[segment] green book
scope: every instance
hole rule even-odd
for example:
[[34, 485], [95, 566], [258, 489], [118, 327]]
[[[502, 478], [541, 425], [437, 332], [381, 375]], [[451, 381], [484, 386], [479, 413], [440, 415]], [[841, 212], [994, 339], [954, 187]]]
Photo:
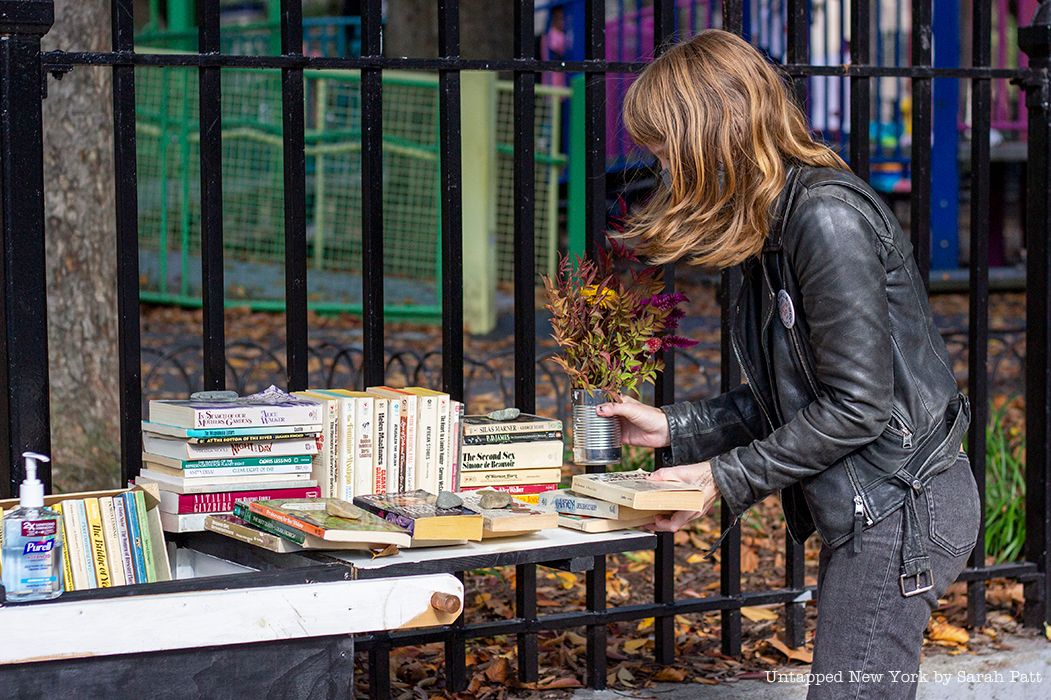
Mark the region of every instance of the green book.
[[151, 583], [157, 581], [152, 541], [143, 491], [137, 490], [133, 492], [136, 505], [140, 534], [147, 577], [147, 582]]
[[305, 533], [278, 522], [271, 520], [253, 512], [249, 509], [247, 503], [238, 502], [234, 504], [233, 514], [241, 519], [246, 523], [267, 533], [281, 537], [300, 545], [304, 544], [306, 537]]

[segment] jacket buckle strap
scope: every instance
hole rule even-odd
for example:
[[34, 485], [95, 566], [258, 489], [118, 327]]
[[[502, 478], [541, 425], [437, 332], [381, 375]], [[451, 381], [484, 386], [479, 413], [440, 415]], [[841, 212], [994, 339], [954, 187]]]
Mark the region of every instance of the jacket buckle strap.
[[706, 560], [711, 560], [714, 555], [727, 535], [732, 531], [739, 521], [741, 515], [738, 515], [730, 525], [724, 530], [722, 532], [715, 542], [702, 557]]
[[914, 491], [910, 491], [906, 497], [904, 505], [901, 553], [902, 560], [899, 584], [903, 597], [910, 597], [932, 590], [934, 582], [930, 559], [921, 537], [922, 531], [916, 506]]
[[[933, 578], [930, 570], [929, 569], [913, 576], [902, 574], [899, 579], [901, 591], [904, 597], [909, 597], [923, 593], [933, 588]], [[915, 587], [909, 588], [906, 582], [911, 579], [915, 579], [916, 583]], [[925, 582], [921, 585], [921, 579]]]

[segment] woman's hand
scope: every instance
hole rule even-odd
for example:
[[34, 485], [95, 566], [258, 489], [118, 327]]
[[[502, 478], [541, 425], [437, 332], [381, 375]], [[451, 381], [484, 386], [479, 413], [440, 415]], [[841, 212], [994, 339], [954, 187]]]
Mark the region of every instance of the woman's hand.
[[644, 404], [630, 397], [621, 397], [621, 403], [605, 403], [596, 407], [596, 412], [599, 416], [620, 418], [622, 433], [623, 444], [653, 448], [662, 448], [670, 445], [668, 418], [661, 409]]
[[693, 485], [700, 489], [704, 495], [704, 504], [701, 511], [679, 511], [666, 515], [657, 515], [654, 524], [650, 529], [662, 532], [675, 532], [688, 523], [704, 515], [721, 496], [713, 478], [710, 464], [706, 462], [701, 463], [662, 468], [655, 471], [647, 478], [652, 481], [675, 481]]

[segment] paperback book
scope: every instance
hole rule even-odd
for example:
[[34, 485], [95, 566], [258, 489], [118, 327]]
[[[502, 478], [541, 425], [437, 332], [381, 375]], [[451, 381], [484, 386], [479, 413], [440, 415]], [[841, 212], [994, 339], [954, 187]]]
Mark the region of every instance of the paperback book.
[[478, 540], [482, 538], [483, 520], [481, 516], [462, 507], [445, 509], [435, 507], [436, 496], [421, 489], [409, 493], [358, 496], [353, 500], [356, 505], [407, 530], [412, 536], [414, 541], [438, 540], [442, 541], [459, 540]]
[[582, 474], [574, 475], [572, 482], [572, 490], [576, 493], [640, 510], [659, 511], [696, 511], [703, 510], [706, 504], [704, 494], [694, 486], [686, 483], [648, 480], [649, 473], [641, 469], [629, 472]]
[[294, 396], [272, 386], [262, 392], [228, 401], [172, 400], [151, 400], [149, 407], [149, 418], [151, 422], [186, 428], [224, 428], [269, 427], [273, 429], [284, 426], [315, 425], [319, 431], [321, 427], [321, 408], [318, 402]]
[[655, 514], [651, 513], [630, 518], [614, 520], [605, 518], [593, 518], [586, 516], [570, 514], [558, 514], [558, 526], [590, 533], [607, 532], [644, 526], [654, 522]]
[[321, 428], [317, 425], [297, 425], [281, 426], [278, 430], [272, 427], [216, 428], [195, 429], [167, 425], [144, 420], [141, 424], [144, 433], [148, 433], [181, 439], [194, 444], [219, 444], [235, 442], [262, 441], [270, 441], [297, 438], [317, 438], [321, 433]]
[[215, 444], [205, 444], [189, 443], [183, 440], [143, 433], [143, 452], [149, 455], [155, 455], [177, 460], [207, 460], [252, 457], [275, 457], [317, 454], [320, 442], [315, 438], [300, 438], [269, 441], [256, 441]]
[[500, 445], [463, 445], [461, 452], [461, 476], [469, 472], [481, 470], [506, 470], [548, 468], [559, 468], [563, 465], [564, 444], [560, 441], [542, 441]]
[[547, 418], [535, 415], [522, 413], [516, 418], [509, 420], [495, 420], [483, 415], [474, 415], [464, 416], [463, 423], [463, 438], [493, 434], [504, 434], [562, 432], [562, 424], [560, 420]]
[[577, 494], [570, 489], [560, 489], [539, 494], [538, 503], [542, 507], [563, 514], [570, 514], [609, 519], [627, 519], [636, 518], [650, 513], [607, 501]]
[[277, 499], [251, 502], [248, 510], [257, 514], [328, 542], [348, 542], [407, 547], [411, 542], [410, 534], [403, 528], [366, 510], [356, 519], [349, 519], [329, 514], [326, 503], [331, 499]]
[[483, 537], [526, 533], [528, 532], [555, 528], [558, 524], [556, 513], [539, 509], [514, 500], [507, 507], [495, 509], [481, 507], [481, 493], [461, 494], [466, 509], [483, 517]]

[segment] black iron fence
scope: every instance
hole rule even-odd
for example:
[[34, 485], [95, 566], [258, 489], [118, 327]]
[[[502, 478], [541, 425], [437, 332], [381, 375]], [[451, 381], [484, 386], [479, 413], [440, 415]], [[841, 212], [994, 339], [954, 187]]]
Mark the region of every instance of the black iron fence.
[[[536, 397], [533, 96], [540, 71], [585, 73], [587, 251], [594, 252], [606, 229], [605, 75], [640, 70], [644, 64], [607, 62], [604, 57], [605, 0], [586, 0], [584, 61], [538, 61], [533, 52], [534, 1], [516, 2], [513, 59], [469, 60], [461, 58], [457, 0], [438, 0], [439, 58], [389, 58], [381, 55], [381, 1], [362, 2], [362, 57], [304, 56], [302, 8], [299, 0], [282, 0], [280, 56], [228, 55], [220, 53], [219, 0], [198, 0], [199, 52], [183, 54], [145, 54], [134, 52], [134, 0], [112, 0], [112, 52], [40, 51], [40, 40], [53, 24], [53, 0], [0, 0], [0, 216], [2, 223], [0, 370], [0, 492], [6, 497], [22, 478], [17, 455], [26, 449], [49, 452], [49, 428], [43, 202], [47, 186], [42, 173], [41, 96], [46, 74], [71, 70], [112, 70], [117, 244], [122, 480], [135, 476], [140, 468], [142, 387], [139, 322], [135, 132], [135, 68], [180, 65], [198, 70], [200, 105], [200, 179], [203, 300], [203, 389], [220, 389], [226, 382], [223, 261], [221, 72], [230, 67], [278, 68], [282, 73], [287, 334], [284, 365], [289, 390], [306, 389], [308, 382], [304, 120], [304, 68], [362, 70], [362, 196], [364, 335], [360, 373], [365, 384], [382, 383], [385, 373], [382, 269], [384, 223], [382, 217], [382, 71], [393, 69], [435, 70], [439, 75], [443, 334], [440, 371], [442, 387], [458, 400], [464, 396], [463, 284], [461, 232], [460, 71], [508, 71], [515, 77], [515, 333], [513, 399], [523, 410], [534, 410]], [[871, 0], [850, 3], [851, 65], [810, 65], [806, 0], [789, 0], [787, 71], [804, 99], [809, 76], [840, 76], [850, 83], [850, 163], [863, 178], [869, 175], [871, 93], [873, 80], [890, 76], [911, 82], [913, 99], [911, 229], [922, 271], [928, 271], [930, 237], [931, 85], [938, 78], [968, 81], [971, 89], [971, 239], [968, 386], [976, 427], [987, 421], [988, 270], [991, 80], [1011, 79], [1026, 90], [1028, 115], [1025, 230], [1027, 235], [1026, 384], [1026, 546], [1023, 561], [986, 567], [982, 536], [961, 579], [969, 583], [969, 621], [981, 625], [985, 615], [984, 582], [996, 576], [1024, 581], [1026, 623], [1037, 626], [1049, 619], [1051, 415], [1051, 287], [1051, 0], [1043, 2], [1032, 25], [1019, 30], [1019, 44], [1030, 60], [1028, 69], [991, 68], [991, 2], [972, 2], [973, 51], [970, 66], [932, 66], [932, 0], [912, 0], [912, 66], [880, 67], [869, 61]], [[669, 664], [674, 658], [674, 618], [677, 614], [721, 611], [723, 652], [740, 653], [742, 605], [784, 604], [788, 643], [799, 646], [804, 640], [803, 606], [812, 593], [804, 584], [803, 548], [787, 539], [785, 587], [775, 590], [741, 592], [740, 532], [722, 542], [720, 593], [699, 599], [675, 598], [672, 536], [658, 536], [653, 603], [607, 609], [604, 556], [597, 556], [586, 578], [586, 611], [538, 616], [535, 564], [518, 565], [514, 619], [368, 638], [374, 694], [388, 690], [387, 663], [392, 646], [443, 640], [450, 688], [466, 687], [465, 642], [472, 637], [517, 634], [521, 680], [537, 680], [537, 632], [586, 626], [588, 684], [604, 686], [607, 623], [653, 617], [656, 661]], [[655, 0], [655, 51], [675, 37], [674, 0]], [[985, 489], [985, 431], [971, 429], [967, 445], [983, 500]], [[741, 33], [742, 0], [722, 0], [721, 28]], [[655, 399], [673, 401], [675, 364], [670, 358]], [[731, 361], [722, 361], [723, 389], [739, 381]], [[733, 272], [723, 276], [724, 292], [738, 284]]]

